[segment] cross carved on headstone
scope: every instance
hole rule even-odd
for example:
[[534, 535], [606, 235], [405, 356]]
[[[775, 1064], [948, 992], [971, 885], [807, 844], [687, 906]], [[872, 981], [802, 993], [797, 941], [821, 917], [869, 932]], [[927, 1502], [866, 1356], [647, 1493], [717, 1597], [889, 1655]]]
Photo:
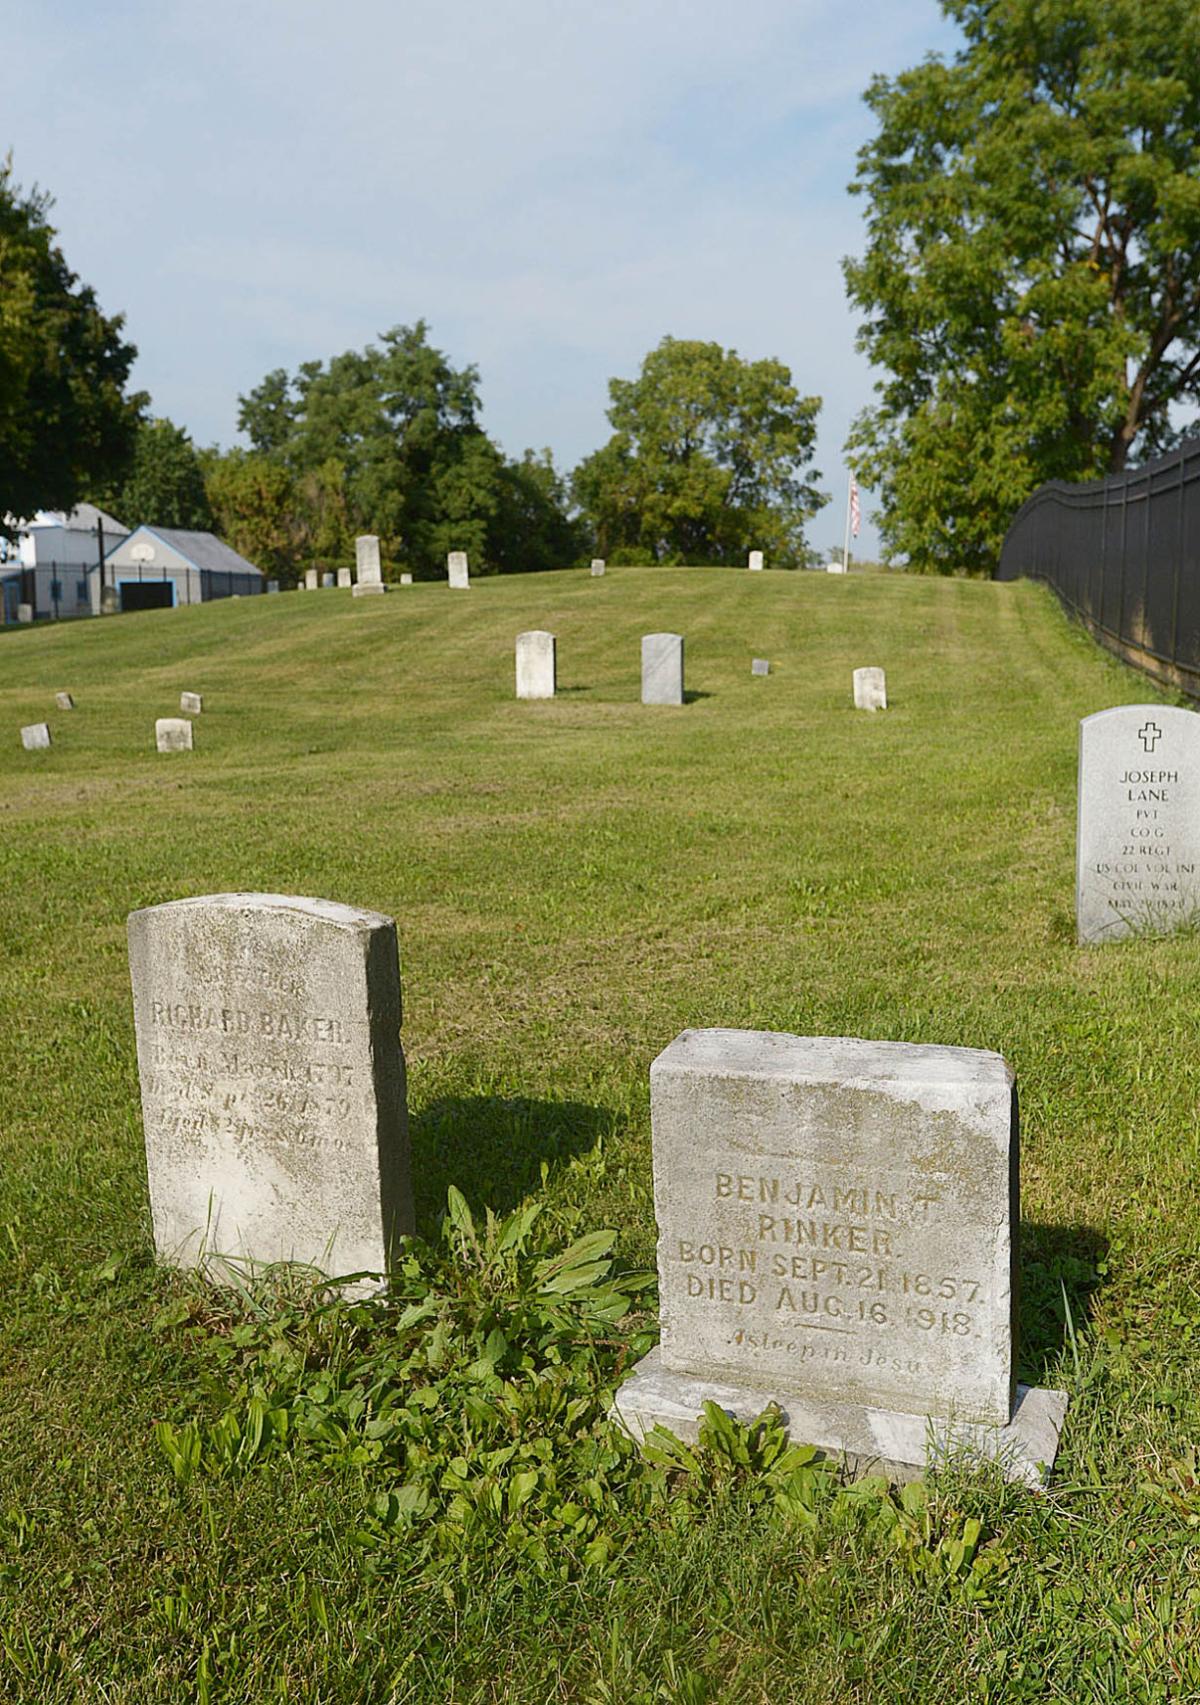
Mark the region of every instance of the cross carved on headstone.
[[1162, 737], [1162, 731], [1151, 718], [1138, 732], [1139, 736], [1147, 753], [1152, 753], [1158, 740]]

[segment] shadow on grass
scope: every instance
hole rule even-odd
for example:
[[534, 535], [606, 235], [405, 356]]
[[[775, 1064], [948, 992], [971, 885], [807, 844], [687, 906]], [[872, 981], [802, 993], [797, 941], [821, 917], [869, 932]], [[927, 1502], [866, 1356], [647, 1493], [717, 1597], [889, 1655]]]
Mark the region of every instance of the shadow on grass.
[[557, 685], [556, 689], [556, 696], [560, 696], [588, 692], [593, 690], [590, 684], [577, 684], [568, 686]]
[[1018, 1345], [1019, 1378], [1032, 1385], [1052, 1384], [1069, 1338], [1067, 1309], [1076, 1335], [1084, 1333], [1092, 1316], [1094, 1295], [1104, 1281], [1099, 1270], [1108, 1252], [1107, 1238], [1090, 1227], [1051, 1225], [1022, 1221], [1020, 1248], [1020, 1311]]
[[445, 1210], [448, 1187], [453, 1184], [463, 1193], [473, 1211], [489, 1205], [497, 1215], [507, 1214], [540, 1185], [543, 1161], [551, 1171], [590, 1148], [615, 1128], [616, 1120], [610, 1111], [574, 1101], [542, 1101], [522, 1097], [468, 1096], [440, 1098], [409, 1120], [417, 1229], [424, 1238], [435, 1239]]
[[683, 694], [684, 703], [687, 704], [711, 698], [713, 694], [707, 691], [686, 689]]

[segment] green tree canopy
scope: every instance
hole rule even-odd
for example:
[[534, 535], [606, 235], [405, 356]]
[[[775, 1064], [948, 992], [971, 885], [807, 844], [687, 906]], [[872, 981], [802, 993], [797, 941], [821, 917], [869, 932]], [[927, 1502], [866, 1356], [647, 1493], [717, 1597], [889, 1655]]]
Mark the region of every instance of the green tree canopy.
[[[254, 470], [263, 459], [287, 474], [290, 548], [293, 572], [306, 557], [349, 559], [356, 532], [378, 533], [385, 558], [427, 577], [443, 575], [446, 552], [461, 548], [470, 554], [474, 572], [560, 567], [580, 555], [582, 537], [566, 516], [561, 480], [534, 459], [510, 464], [477, 422], [479, 374], [473, 365], [458, 369], [430, 343], [424, 321], [412, 327], [395, 327], [366, 349], [303, 364], [293, 378], [278, 369], [240, 401], [239, 427], [248, 434], [254, 450], [209, 490], [222, 513], [236, 491], [239, 504], [277, 490]], [[259, 519], [272, 538], [278, 538], [278, 516]]]
[[163, 417], [142, 420], [138, 428], [131, 467], [123, 480], [104, 490], [99, 499], [128, 526], [144, 524], [178, 528], [209, 529], [213, 523], [212, 510], [207, 497], [203, 461], [187, 432]]
[[0, 531], [43, 508], [71, 509], [88, 490], [121, 478], [130, 462], [145, 396], [124, 394], [136, 348], [122, 339], [123, 317], [102, 315], [94, 294], [68, 267], [46, 217], [52, 202], [42, 193], [24, 194], [13, 179], [11, 160], [0, 161]]
[[666, 338], [646, 357], [636, 380], [611, 379], [609, 420], [615, 431], [608, 443], [581, 463], [572, 478], [575, 498], [593, 528], [599, 552], [615, 560], [710, 563], [742, 561], [749, 548], [763, 548], [778, 566], [805, 561], [803, 526], [827, 499], [817, 490], [811, 462], [820, 398], [799, 396], [786, 366], [774, 359], [746, 361], [717, 344]]
[[961, 26], [966, 42], [949, 64], [936, 56], [893, 79], [876, 77], [866, 97], [880, 128], [860, 154], [854, 190], [867, 201], [868, 244], [864, 257], [844, 263], [850, 299], [865, 315], [859, 345], [883, 371], [878, 404], [856, 421], [848, 446], [857, 473], [882, 494], [881, 531], [887, 549], [923, 569], [986, 571], [993, 566], [1013, 511], [1046, 478], [1087, 479], [1123, 469], [1131, 454], [1154, 453], [1174, 441], [1170, 408], [1200, 402], [1200, 8], [1186, 0], [942, 0], [943, 11]]

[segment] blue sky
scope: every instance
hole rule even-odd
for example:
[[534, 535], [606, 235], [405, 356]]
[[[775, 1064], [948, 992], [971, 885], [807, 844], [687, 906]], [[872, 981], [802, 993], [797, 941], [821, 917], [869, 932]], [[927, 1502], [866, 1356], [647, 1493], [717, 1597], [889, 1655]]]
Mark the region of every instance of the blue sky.
[[[566, 467], [606, 439], [607, 378], [630, 375], [663, 334], [717, 340], [748, 357], [779, 356], [801, 390], [824, 397], [816, 464], [834, 500], [809, 528], [816, 546], [840, 542], [845, 489], [841, 449], [851, 417], [871, 399], [871, 372], [855, 347], [839, 261], [862, 247], [862, 203], [845, 192], [871, 119], [860, 98], [873, 72], [893, 73], [955, 42], [934, 0], [591, 0], [153, 0], [5, 0], [0, 150], [12, 147], [17, 181], [49, 189], [65, 255], [110, 312], [122, 310], [139, 353], [134, 382], [200, 443], [236, 441], [237, 398], [271, 369], [360, 347], [390, 325], [426, 318], [435, 344], [481, 368], [484, 424], [510, 454], [548, 444]], [[858, 546], [875, 548], [869, 522]]]

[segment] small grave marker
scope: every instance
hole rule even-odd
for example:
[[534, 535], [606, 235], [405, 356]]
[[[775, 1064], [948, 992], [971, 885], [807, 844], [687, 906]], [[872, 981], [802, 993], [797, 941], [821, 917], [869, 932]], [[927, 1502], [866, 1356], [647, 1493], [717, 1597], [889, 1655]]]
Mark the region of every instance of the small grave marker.
[[17, 621], [21, 624], [32, 624], [34, 619], [33, 605], [26, 603], [19, 603], [17, 607]]
[[191, 751], [193, 747], [193, 724], [188, 718], [160, 718], [156, 720], [155, 727], [156, 748], [158, 752]]
[[379, 539], [377, 535], [361, 535], [356, 538], [356, 583], [353, 590], [353, 596], [386, 594], [387, 588], [382, 577], [382, 570]]
[[1104, 942], [1139, 933], [1161, 933], [1200, 922], [1200, 715], [1191, 710], [1168, 706], [1121, 706], [1084, 718], [1080, 725], [1077, 851], [1077, 930], [1082, 943]]
[[770, 672], [769, 659], [757, 658], [752, 659], [752, 676], [767, 677]]
[[202, 714], [203, 706], [202, 695], [196, 692], [182, 691], [180, 697], [180, 708], [183, 713], [190, 716]]
[[865, 667], [854, 670], [853, 676], [854, 708], [870, 711], [887, 709], [886, 681], [884, 669], [877, 667]]
[[590, 573], [592, 577], [601, 577], [605, 574], [606, 568], [606, 563], [605, 559], [597, 559], [591, 559], [590, 568]]
[[401, 1236], [412, 1231], [399, 970], [393, 920], [323, 900], [259, 894], [224, 894], [177, 901], [132, 913], [127, 926], [154, 1239], [160, 1259], [182, 1266], [201, 1266], [217, 1280], [250, 1264], [299, 1261], [333, 1276], [386, 1271]]
[[405, 572], [400, 574], [400, 585], [413, 585], [413, 576], [411, 572]]
[[70, 692], [64, 692], [60, 691], [55, 694], [56, 705], [59, 710], [66, 711], [72, 711], [76, 708], [73, 696]]
[[684, 701], [684, 636], [672, 633], [656, 633], [643, 636], [641, 644], [642, 678], [642, 703], [649, 705], [682, 705]]
[[350, 588], [353, 582], [352, 570], [348, 567], [342, 567], [337, 569], [336, 574], [336, 581], [337, 587], [341, 589]]
[[749, 552], [748, 561], [748, 569], [753, 572], [761, 572], [764, 567], [764, 553], [760, 550], [753, 550]]
[[516, 671], [516, 696], [520, 699], [547, 699], [556, 696], [556, 637], [546, 630], [533, 630], [517, 635], [515, 651]]
[[321, 573], [321, 585], [322, 589], [333, 589], [336, 585], [336, 577], [334, 573], [330, 571], [326, 571]]
[[21, 742], [24, 749], [29, 750], [48, 749], [51, 745], [51, 735], [49, 726], [45, 721], [37, 724], [22, 726], [21, 731]]
[[305, 590], [314, 590], [319, 589], [319, 582], [318, 571], [314, 568], [305, 570], [304, 583]]
[[1016, 1092], [1012, 1073], [999, 1055], [980, 1050], [727, 1030], [686, 1030], [650, 1066], [661, 1341], [618, 1392], [616, 1411], [638, 1437], [657, 1423], [693, 1440], [706, 1398], [746, 1420], [777, 1400], [794, 1440], [846, 1455], [852, 1463], [907, 1479], [924, 1468], [928, 1441], [935, 1457], [959, 1450], [1001, 1460], [1008, 1476], [1036, 1486], [1055, 1453], [1066, 1395], [1016, 1386], [1014, 1348], [1018, 1213]]
[[453, 551], [448, 553], [447, 562], [448, 580], [451, 588], [460, 589], [469, 589], [469, 570], [467, 553], [462, 551]]
[[266, 590], [268, 594], [278, 594], [280, 591], [280, 583], [278, 579], [268, 579], [266, 586]]

